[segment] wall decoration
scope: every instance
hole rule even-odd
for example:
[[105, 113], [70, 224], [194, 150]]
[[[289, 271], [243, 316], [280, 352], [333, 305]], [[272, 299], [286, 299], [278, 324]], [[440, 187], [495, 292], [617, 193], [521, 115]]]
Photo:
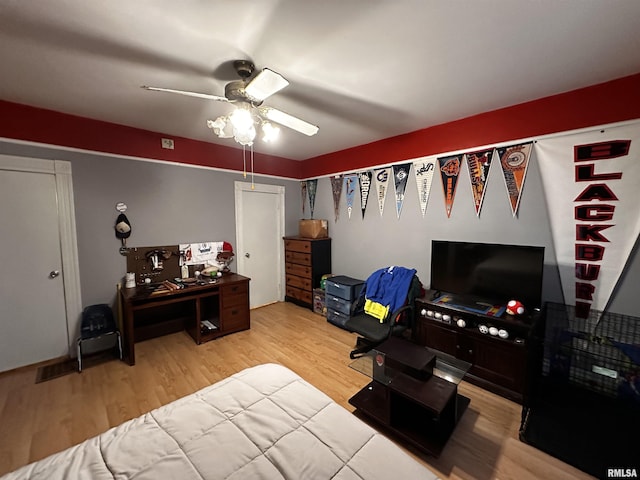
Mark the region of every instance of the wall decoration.
[[535, 145], [536, 158], [539, 162], [561, 282], [566, 304], [575, 305], [576, 317], [588, 319], [591, 312], [608, 310], [611, 295], [621, 278], [640, 233], [640, 216], [637, 209], [640, 204], [640, 189], [637, 182], [640, 177], [640, 122], [628, 125], [600, 128], [596, 130], [540, 140]]
[[435, 169], [436, 158], [428, 159], [424, 158], [415, 161], [413, 163], [420, 206], [423, 218], [425, 216], [430, 190]]
[[466, 157], [469, 174], [471, 182], [472, 194], [476, 215], [479, 217], [485, 193], [485, 187], [494, 151], [493, 146], [492, 148], [476, 152], [466, 153]]
[[305, 206], [307, 198], [307, 182], [305, 181], [301, 181], [300, 183], [301, 187], [302, 207], [302, 214], [303, 218], [305, 214]]
[[378, 206], [381, 217], [383, 214], [384, 206], [387, 192], [389, 187], [389, 180], [392, 174], [392, 167], [383, 167], [385, 168], [374, 169], [374, 177], [376, 186], [377, 194]]
[[529, 162], [530, 155], [532, 148], [532, 142], [522, 144], [502, 147], [497, 149], [497, 153], [501, 164], [513, 216], [516, 217], [524, 183]]
[[340, 203], [340, 199], [342, 191], [343, 185], [343, 175], [335, 175], [330, 177], [334, 206], [334, 210], [335, 221], [336, 223], [339, 217]]
[[443, 186], [446, 212], [448, 217], [450, 217], [455, 195], [461, 164], [463, 160], [463, 154], [438, 158], [440, 173]]
[[411, 166], [411, 163], [407, 163], [405, 164], [397, 165], [393, 165], [394, 182], [395, 190], [396, 209], [397, 213], [397, 218], [400, 218], [400, 214], [402, 209], [406, 187], [407, 182]]
[[309, 200], [310, 210], [310, 219], [311, 217], [313, 220], [316, 194], [317, 189], [317, 185], [318, 179], [314, 179], [312, 180], [307, 180], [307, 187]]
[[371, 187], [372, 171], [367, 171], [358, 173], [358, 177], [359, 181], [360, 189], [361, 204], [362, 218], [364, 219], [370, 191]]
[[358, 179], [357, 175], [344, 175], [345, 188], [345, 192], [347, 204], [348, 217], [350, 220], [353, 206], [353, 202], [355, 197], [355, 189]]

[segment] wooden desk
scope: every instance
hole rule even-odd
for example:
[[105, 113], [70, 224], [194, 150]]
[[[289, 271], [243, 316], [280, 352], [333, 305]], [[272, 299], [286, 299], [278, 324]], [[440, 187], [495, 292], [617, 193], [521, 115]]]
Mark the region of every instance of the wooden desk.
[[[123, 309], [123, 324], [124, 356], [129, 365], [135, 365], [135, 343], [147, 339], [183, 330], [187, 330], [197, 344], [211, 340], [220, 336], [250, 328], [249, 297], [249, 278], [229, 272], [212, 284], [189, 286], [180, 290], [155, 293], [151, 288], [144, 286], [128, 289], [121, 289], [120, 293]], [[203, 330], [202, 323], [206, 319], [214, 326], [214, 330], [210, 331]]]

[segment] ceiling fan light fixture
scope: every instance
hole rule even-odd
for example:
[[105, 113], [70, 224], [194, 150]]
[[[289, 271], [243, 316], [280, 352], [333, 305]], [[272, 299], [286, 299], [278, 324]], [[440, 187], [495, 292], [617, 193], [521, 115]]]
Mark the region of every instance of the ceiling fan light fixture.
[[207, 120], [207, 124], [208, 128], [212, 129], [215, 134], [220, 138], [229, 138], [233, 137], [233, 127], [229, 121], [228, 116], [221, 116], [213, 120]]
[[266, 143], [272, 143], [276, 141], [279, 137], [280, 131], [279, 127], [275, 126], [269, 122], [262, 122], [262, 131], [263, 135], [262, 140]]
[[251, 113], [246, 106], [242, 105], [234, 110], [230, 115], [229, 119], [235, 130], [241, 131], [245, 131], [249, 129], [254, 123]]

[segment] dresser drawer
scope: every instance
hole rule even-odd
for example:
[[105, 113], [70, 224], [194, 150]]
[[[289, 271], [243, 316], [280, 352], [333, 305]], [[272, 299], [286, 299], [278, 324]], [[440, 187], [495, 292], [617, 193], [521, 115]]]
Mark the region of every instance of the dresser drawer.
[[309, 278], [311, 278], [312, 268], [309, 266], [301, 265], [287, 262], [285, 265], [285, 271], [287, 275], [294, 275]]
[[311, 242], [303, 240], [299, 240], [287, 239], [285, 242], [285, 250], [304, 253], [311, 253]]
[[285, 258], [286, 262], [301, 264], [311, 266], [311, 253], [304, 253], [293, 251], [287, 250], [285, 253]]
[[305, 290], [312, 290], [312, 283], [310, 278], [306, 277], [301, 277], [293, 275], [286, 275], [286, 285], [298, 288]]
[[300, 301], [310, 304], [312, 303], [312, 290], [304, 290], [294, 287], [287, 285], [286, 290], [286, 295], [289, 297], [294, 298]]

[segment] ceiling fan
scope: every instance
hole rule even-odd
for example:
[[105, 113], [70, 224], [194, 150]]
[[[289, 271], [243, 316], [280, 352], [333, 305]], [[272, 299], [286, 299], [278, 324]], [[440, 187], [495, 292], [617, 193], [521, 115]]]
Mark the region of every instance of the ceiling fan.
[[144, 85], [141, 87], [147, 90], [171, 93], [234, 104], [236, 108], [230, 115], [218, 117], [214, 120], [208, 120], [207, 125], [221, 138], [233, 138], [242, 145], [251, 145], [256, 135], [256, 126], [262, 130], [264, 141], [272, 141], [280, 130], [269, 122], [273, 122], [309, 136], [315, 135], [320, 130], [317, 126], [272, 107], [262, 105], [263, 101], [287, 86], [289, 82], [281, 75], [267, 68], [262, 69], [257, 75], [253, 76], [256, 67], [250, 60], [234, 60], [233, 66], [240, 79], [227, 83], [223, 96]]

